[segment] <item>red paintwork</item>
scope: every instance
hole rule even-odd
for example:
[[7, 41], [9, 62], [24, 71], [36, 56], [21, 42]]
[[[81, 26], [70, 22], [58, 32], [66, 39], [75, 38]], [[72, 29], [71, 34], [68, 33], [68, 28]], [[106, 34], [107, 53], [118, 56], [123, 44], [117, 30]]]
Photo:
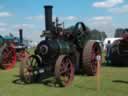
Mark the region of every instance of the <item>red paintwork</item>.
[[10, 69], [12, 69], [16, 63], [16, 52], [14, 48], [12, 47], [6, 47], [3, 52], [2, 55], [3, 53], [3, 59], [1, 65], [1, 67], [7, 70]]
[[96, 60], [97, 52], [95, 50], [97, 47], [95, 43], [92, 48], [91, 57], [91, 61], [92, 65], [91, 63], [92, 67], [92, 70], [95, 74], [96, 72], [97, 65]]

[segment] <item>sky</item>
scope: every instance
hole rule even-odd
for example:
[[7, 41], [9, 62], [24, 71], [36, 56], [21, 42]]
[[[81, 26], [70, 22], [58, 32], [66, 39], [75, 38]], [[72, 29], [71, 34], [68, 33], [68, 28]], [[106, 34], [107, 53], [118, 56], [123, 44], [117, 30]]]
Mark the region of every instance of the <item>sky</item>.
[[21, 28], [24, 30], [24, 37], [30, 39], [34, 41], [39, 41], [41, 40], [40, 36], [43, 30], [45, 30], [44, 10], [44, 5], [52, 5], [53, 7], [53, 17], [57, 17], [56, 16], [60, 18], [60, 22], [64, 21], [65, 27], [70, 27], [68, 26], [74, 25], [79, 21], [80, 21], [84, 22], [86, 26], [87, 26], [91, 29], [97, 29], [101, 31], [105, 31], [108, 36], [108, 37], [112, 37], [116, 28], [128, 28], [128, 0], [0, 0], [0, 35], [6, 35], [10, 33], [12, 33], [16, 36], [18, 36], [18, 29]]

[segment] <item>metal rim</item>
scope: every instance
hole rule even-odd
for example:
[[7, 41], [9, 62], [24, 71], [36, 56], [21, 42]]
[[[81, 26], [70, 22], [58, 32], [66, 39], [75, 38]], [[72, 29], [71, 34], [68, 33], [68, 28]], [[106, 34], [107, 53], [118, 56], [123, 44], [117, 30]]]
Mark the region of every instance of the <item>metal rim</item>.
[[95, 75], [96, 74], [97, 64], [96, 60], [97, 52], [96, 50], [97, 46], [95, 43], [92, 47], [91, 54], [91, 63], [92, 67], [91, 65], [92, 69], [92, 71]]
[[101, 51], [100, 47], [98, 43], [92, 40], [89, 41], [88, 41], [83, 50], [83, 59], [82, 57], [83, 61], [83, 68], [87, 75], [93, 76], [96, 75], [96, 71], [97, 67], [96, 58], [98, 51], [101, 56]]
[[36, 67], [37, 69], [38, 63], [39, 63], [37, 58], [35, 57], [37, 56], [29, 56], [29, 57], [25, 59], [22, 63], [20, 67], [20, 76], [21, 78], [24, 82], [29, 84], [35, 82], [36, 77], [37, 73], [35, 73]]
[[57, 60], [56, 62], [55, 69], [55, 73], [56, 79], [59, 84], [64, 87], [67, 86], [73, 81], [74, 77], [74, 68], [73, 64], [71, 60], [68, 56], [64, 55], [60, 55]]
[[11, 69], [13, 66], [14, 68], [14, 66], [16, 63], [16, 52], [14, 48], [12, 47], [6, 47], [3, 51], [2, 56], [3, 54], [2, 58], [3, 56], [2, 60], [1, 67], [5, 69]]

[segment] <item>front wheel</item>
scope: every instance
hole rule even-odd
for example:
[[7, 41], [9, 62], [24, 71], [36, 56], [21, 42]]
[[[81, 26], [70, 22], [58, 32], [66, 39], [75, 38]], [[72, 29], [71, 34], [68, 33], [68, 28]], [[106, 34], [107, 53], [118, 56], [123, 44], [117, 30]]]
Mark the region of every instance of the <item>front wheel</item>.
[[33, 55], [29, 57], [24, 59], [21, 64], [20, 67], [20, 77], [22, 81], [28, 84], [35, 82], [35, 81], [37, 78], [36, 79], [37, 75], [37, 72], [36, 71], [38, 67], [39, 59], [38, 60], [37, 56]]
[[74, 78], [74, 66], [69, 56], [65, 55], [60, 55], [57, 60], [55, 66], [55, 75], [57, 82], [58, 83], [63, 87], [70, 85], [71, 81], [72, 82]]

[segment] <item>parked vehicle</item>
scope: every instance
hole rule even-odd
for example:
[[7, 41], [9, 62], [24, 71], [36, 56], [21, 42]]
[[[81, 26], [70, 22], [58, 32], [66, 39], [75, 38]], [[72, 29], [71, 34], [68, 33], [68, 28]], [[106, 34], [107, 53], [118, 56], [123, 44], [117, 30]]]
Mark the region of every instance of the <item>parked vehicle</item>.
[[46, 39], [41, 41], [37, 46], [35, 50], [35, 54], [32, 55], [24, 60], [23, 63], [20, 68], [20, 74], [21, 80], [22, 80], [26, 83], [31, 83], [47, 78], [51, 76], [55, 76], [57, 83], [61, 85], [61, 86], [65, 86], [70, 85], [73, 80], [75, 71], [76, 72], [82, 72], [87, 74], [88, 75], [92, 76], [96, 75], [96, 70], [97, 66], [96, 59], [97, 54], [100, 54], [101, 56], [101, 49], [99, 43], [94, 40], [90, 40], [89, 31], [82, 21], [77, 23], [76, 24], [73, 30], [73, 31], [66, 30], [66, 32], [63, 27], [61, 27], [58, 21], [58, 18], [57, 18], [55, 23], [53, 23], [52, 18], [52, 6], [45, 6], [45, 23], [46, 29], [41, 36], [46, 37]]

